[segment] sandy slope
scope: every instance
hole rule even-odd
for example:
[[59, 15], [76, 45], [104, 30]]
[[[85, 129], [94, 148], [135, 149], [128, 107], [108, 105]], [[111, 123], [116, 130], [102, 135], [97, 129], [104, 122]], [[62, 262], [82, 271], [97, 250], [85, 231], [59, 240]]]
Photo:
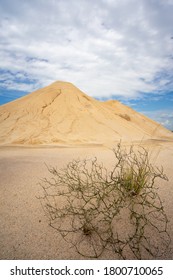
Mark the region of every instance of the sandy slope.
[[55, 82], [49, 86], [34, 92], [14, 101], [0, 107], [0, 144], [32, 144], [36, 145], [43, 144], [59, 145], [80, 144], [106, 144], [111, 143], [120, 139], [128, 141], [147, 139], [155, 137], [155, 138], [172, 137], [172, 134], [158, 124], [117, 101], [100, 102], [86, 95], [70, 83], [62, 82]]
[[[108, 149], [99, 147], [87, 148], [38, 148], [0, 147], [0, 213], [1, 217], [0, 230], [0, 259], [78, 259], [82, 258], [66, 243], [62, 239], [53, 229], [49, 227], [37, 197], [41, 190], [38, 184], [40, 178], [47, 177], [48, 173], [44, 163], [51, 164], [60, 168], [73, 158], [80, 157], [79, 158], [96, 156], [109, 168], [113, 162], [112, 152]], [[167, 214], [170, 221], [169, 226], [169, 232], [173, 237], [173, 209], [172, 205], [173, 197], [173, 190], [172, 186], [173, 176], [172, 168], [173, 156], [173, 143], [167, 142], [152, 141], [143, 143], [146, 147], [150, 147], [152, 151], [152, 155], [157, 165], [163, 165], [165, 171], [169, 179], [169, 182], [164, 181], [159, 184], [159, 191]], [[100, 257], [105, 259], [116, 258], [108, 252]], [[169, 253], [161, 258], [169, 259], [173, 259], [173, 254]]]
[[[44, 163], [60, 168], [74, 158], [78, 157], [82, 158], [96, 156], [109, 168], [113, 162], [113, 156], [111, 150], [105, 147], [113, 146], [120, 140], [128, 146], [132, 142], [142, 141], [143, 145], [150, 148], [153, 154], [153, 158], [157, 158], [157, 164], [162, 165], [170, 181], [159, 183], [159, 190], [161, 197], [165, 204], [165, 210], [170, 220], [169, 229], [170, 234], [173, 235], [173, 191], [172, 186], [173, 134], [158, 124], [117, 101], [100, 102], [86, 95], [70, 83], [56, 82], [51, 85], [0, 107], [0, 213], [1, 217], [0, 230], [0, 259], [77, 259], [82, 258], [49, 226], [38, 199], [41, 190], [38, 184], [40, 179], [49, 175]], [[101, 257], [107, 259], [116, 257], [109, 252]], [[173, 259], [173, 254], [169, 253], [162, 258]], [[125, 223], [129, 221], [125, 215]]]

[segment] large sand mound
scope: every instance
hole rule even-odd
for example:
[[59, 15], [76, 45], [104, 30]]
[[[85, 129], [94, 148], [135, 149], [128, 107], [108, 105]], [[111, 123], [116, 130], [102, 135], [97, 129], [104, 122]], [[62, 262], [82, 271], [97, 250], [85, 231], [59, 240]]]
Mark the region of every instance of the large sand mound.
[[52, 144], [56, 145], [83, 144], [102, 144], [111, 143], [121, 139], [125, 141], [144, 140], [144, 139], [157, 138], [161, 139], [172, 137], [172, 133], [161, 126], [157, 123], [138, 113], [117, 101], [112, 101], [102, 102], [94, 99], [86, 95], [72, 84], [65, 82], [56, 82], [48, 86], [0, 107], [0, 144]]

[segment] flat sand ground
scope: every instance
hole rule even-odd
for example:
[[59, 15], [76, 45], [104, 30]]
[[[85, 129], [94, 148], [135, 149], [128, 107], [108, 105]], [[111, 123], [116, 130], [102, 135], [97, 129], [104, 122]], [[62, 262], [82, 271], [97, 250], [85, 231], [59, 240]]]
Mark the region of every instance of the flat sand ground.
[[[38, 183], [40, 179], [49, 175], [46, 167], [44, 163], [55, 166], [58, 168], [65, 166], [66, 163], [75, 158], [80, 158], [97, 156], [99, 160], [109, 167], [113, 164], [113, 156], [111, 150], [103, 147], [78, 147], [74, 148], [54, 147], [39, 147], [35, 148], [23, 147], [1, 147], [0, 148], [0, 239], [0, 259], [81, 259], [82, 257], [74, 251], [74, 248], [72, 248], [49, 226], [38, 199], [41, 189]], [[155, 162], [158, 166], [162, 165], [170, 181], [161, 181], [159, 184], [159, 190], [169, 221], [169, 232], [173, 240], [173, 147], [173, 142], [163, 141], [149, 141], [143, 144], [151, 150]], [[173, 254], [171, 252], [161, 257], [165, 259], [173, 259]], [[108, 259], [116, 257], [108, 253], [100, 258]]]

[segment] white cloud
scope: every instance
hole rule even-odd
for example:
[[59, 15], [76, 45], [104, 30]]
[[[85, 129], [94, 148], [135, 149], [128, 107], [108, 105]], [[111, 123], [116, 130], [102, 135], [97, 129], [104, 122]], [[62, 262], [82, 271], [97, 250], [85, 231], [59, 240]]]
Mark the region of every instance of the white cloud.
[[[13, 1], [7, 0], [1, 0], [0, 17], [0, 26], [1, 30], [0, 39], [0, 69], [3, 69], [0, 85], [10, 89], [15, 89], [31, 91], [39, 87], [44, 86], [56, 80], [65, 80], [70, 81], [87, 93], [96, 97], [109, 97], [113, 94], [128, 98], [139, 97], [142, 92], [155, 92], [163, 90], [170, 90], [173, 86], [171, 82], [173, 66], [170, 56], [173, 52], [172, 28], [173, 24], [173, 1], [169, 0], [152, 1], [124, 0], [118, 1], [106, 0], [80, 0], [76, 1], [64, 0], [51, 0], [47, 1], [39, 0], [17, 0]], [[28, 85], [29, 80], [34, 82]]]

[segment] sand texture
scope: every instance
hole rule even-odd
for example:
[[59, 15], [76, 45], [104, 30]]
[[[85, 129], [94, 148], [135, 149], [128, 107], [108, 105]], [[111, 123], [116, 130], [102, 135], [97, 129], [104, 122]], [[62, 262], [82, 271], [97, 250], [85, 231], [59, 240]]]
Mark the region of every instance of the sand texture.
[[[42, 190], [38, 183], [44, 177], [50, 176], [44, 163], [60, 168], [66, 165], [72, 159], [77, 158], [81, 159], [85, 157], [89, 158], [97, 156], [99, 161], [104, 163], [109, 169], [113, 163], [113, 158], [111, 150], [99, 147], [87, 148], [37, 148], [0, 147], [0, 211], [1, 215], [0, 232], [0, 259], [84, 259], [71, 246], [62, 239], [59, 234], [48, 225], [48, 221], [44, 213], [39, 200], [36, 198], [41, 194]], [[170, 235], [173, 236], [173, 209], [172, 205], [173, 197], [173, 190], [172, 186], [173, 176], [172, 168], [173, 158], [173, 143], [169, 142], [152, 141], [154, 142], [144, 142], [145, 147], [149, 147], [154, 161], [158, 166], [163, 165], [164, 170], [170, 181], [158, 181], [159, 193], [164, 205], [165, 211], [170, 221], [168, 227]], [[105, 252], [99, 259], [114, 259], [117, 257], [110, 252]], [[162, 256], [163, 259], [173, 259], [173, 252], [167, 252], [167, 254]], [[128, 222], [128, 216], [124, 215], [124, 224], [123, 231], [126, 235], [126, 226]], [[149, 258], [148, 255], [142, 258]], [[157, 245], [162, 247], [162, 244]], [[170, 248], [173, 246], [172, 242]]]
[[[39, 184], [40, 180], [50, 175], [46, 166], [52, 165], [58, 169], [64, 167], [70, 160], [78, 158], [97, 158], [109, 170], [114, 164], [112, 149], [120, 142], [126, 146], [142, 144], [151, 152], [151, 160], [158, 166], [162, 165], [169, 181], [157, 181], [159, 194], [164, 205], [165, 212], [170, 221], [168, 227], [169, 234], [173, 237], [173, 190], [172, 186], [173, 178], [173, 134], [158, 124], [117, 101], [110, 101], [102, 102], [89, 97], [73, 85], [65, 82], [55, 82], [49, 86], [36, 91], [10, 103], [0, 106], [0, 214], [1, 218], [0, 227], [0, 259], [84, 259], [70, 244], [65, 242], [61, 236], [54, 229], [49, 226], [48, 221], [38, 198], [42, 193], [42, 189]], [[127, 227], [129, 219], [126, 211], [122, 213], [123, 221], [117, 222], [115, 226], [120, 226], [120, 235], [125, 238], [128, 234]], [[100, 259], [114, 259], [119, 258], [109, 250], [100, 255]], [[166, 252], [161, 258], [166, 259], [173, 259], [173, 254], [171, 250]], [[154, 236], [157, 245], [160, 249], [163, 245]], [[126, 258], [130, 259], [135, 257], [129, 254]], [[147, 253], [143, 258], [152, 258]], [[86, 242], [86, 254], [89, 249]], [[57, 203], [62, 204], [61, 198]], [[172, 242], [169, 249], [173, 248]], [[154, 234], [149, 232], [150, 237]]]
[[128, 141], [155, 138], [163, 139], [173, 137], [171, 133], [157, 123], [138, 113], [117, 101], [109, 101], [103, 102], [93, 99], [82, 92], [71, 83], [63, 82], [56, 82], [48, 86], [0, 107], [0, 144], [36, 145], [67, 145], [94, 144], [107, 145], [118, 140]]

